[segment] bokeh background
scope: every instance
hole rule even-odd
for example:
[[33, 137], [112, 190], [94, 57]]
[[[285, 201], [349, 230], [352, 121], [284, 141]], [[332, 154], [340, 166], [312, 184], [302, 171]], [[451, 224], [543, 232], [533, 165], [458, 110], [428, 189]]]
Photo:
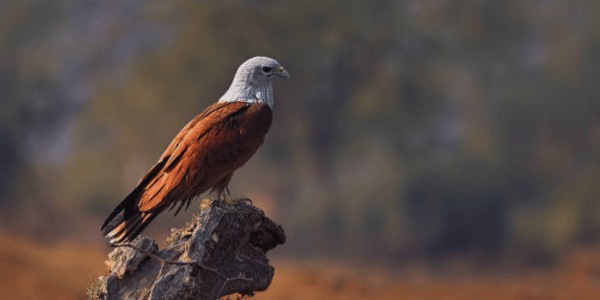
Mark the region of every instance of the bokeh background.
[[[226, 90], [238, 65], [250, 56], [263, 55], [274, 57], [290, 71], [291, 80], [275, 82], [274, 124], [262, 148], [234, 177], [230, 188], [235, 196], [248, 196], [286, 229], [289, 242], [274, 252], [276, 272], [273, 288], [255, 299], [307, 299], [325, 295], [330, 299], [516, 298], [541, 299], [598, 299], [600, 285], [600, 1], [439, 0], [373, 1], [156, 1], [126, 0], [120, 1], [0, 1], [0, 181], [0, 273], [4, 274], [0, 295], [30, 299], [83, 297], [92, 279], [106, 272], [102, 261], [109, 250], [98, 231], [102, 220], [153, 164], [180, 128]], [[146, 232], [161, 240], [171, 227], [185, 224], [197, 202], [186, 216], [163, 213]]]

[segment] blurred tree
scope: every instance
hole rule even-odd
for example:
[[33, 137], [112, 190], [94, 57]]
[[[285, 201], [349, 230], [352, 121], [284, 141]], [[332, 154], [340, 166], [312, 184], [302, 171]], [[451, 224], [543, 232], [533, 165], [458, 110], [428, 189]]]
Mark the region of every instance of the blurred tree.
[[0, 11], [0, 91], [11, 109], [0, 111], [0, 158], [12, 172], [0, 175], [0, 195], [24, 189], [23, 171], [38, 185], [38, 200], [65, 210], [103, 216], [137, 181], [176, 133], [190, 119], [225, 91], [238, 64], [249, 56], [264, 55], [275, 57], [290, 70], [292, 80], [276, 85], [275, 123], [264, 145], [247, 167], [240, 170], [231, 183], [235, 194], [251, 196], [281, 218], [290, 236], [288, 249], [299, 254], [322, 253], [381, 254], [384, 258], [410, 252], [438, 254], [513, 251], [557, 253], [574, 240], [595, 241], [600, 213], [592, 197], [600, 191], [594, 179], [600, 167], [600, 106], [597, 82], [600, 60], [600, 5], [582, 0], [542, 4], [518, 1], [324, 1], [293, 2], [262, 1], [204, 2], [178, 1], [129, 1], [101, 4], [66, 2], [36, 6], [15, 2], [8, 13]]

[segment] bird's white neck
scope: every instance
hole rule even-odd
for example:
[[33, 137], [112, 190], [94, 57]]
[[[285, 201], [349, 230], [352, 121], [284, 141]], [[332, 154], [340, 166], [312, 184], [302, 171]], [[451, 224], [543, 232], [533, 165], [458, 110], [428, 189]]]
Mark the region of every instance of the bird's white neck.
[[219, 100], [219, 102], [233, 102], [262, 103], [267, 105], [272, 108], [273, 104], [273, 95], [272, 82], [269, 81], [259, 85], [249, 82], [246, 80], [240, 80], [236, 75], [236, 77], [229, 88]]

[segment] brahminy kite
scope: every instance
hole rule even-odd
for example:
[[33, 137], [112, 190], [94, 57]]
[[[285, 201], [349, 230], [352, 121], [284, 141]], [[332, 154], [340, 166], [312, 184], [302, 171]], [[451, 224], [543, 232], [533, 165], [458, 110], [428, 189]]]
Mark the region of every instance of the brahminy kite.
[[157, 162], [138, 183], [131, 193], [115, 208], [102, 225], [102, 233], [109, 239], [111, 244], [130, 242], [160, 213], [167, 208], [171, 209], [179, 203], [176, 214], [186, 202], [186, 208], [193, 198], [209, 190], [221, 198], [224, 194], [229, 196], [227, 188], [234, 171], [247, 162], [263, 142], [264, 138], [272, 123], [273, 90], [271, 85], [275, 77], [288, 78], [288, 72], [276, 60], [266, 57], [254, 57], [241, 64], [236, 73], [230, 87], [220, 99], [194, 118], [178, 133]]

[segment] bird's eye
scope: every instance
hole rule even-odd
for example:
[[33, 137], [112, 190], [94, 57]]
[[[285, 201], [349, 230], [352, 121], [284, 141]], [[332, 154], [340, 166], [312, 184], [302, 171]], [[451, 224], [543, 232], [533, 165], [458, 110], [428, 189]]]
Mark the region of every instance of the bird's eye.
[[268, 73], [272, 71], [272, 69], [273, 68], [269, 67], [266, 66], [262, 68], [263, 72]]

